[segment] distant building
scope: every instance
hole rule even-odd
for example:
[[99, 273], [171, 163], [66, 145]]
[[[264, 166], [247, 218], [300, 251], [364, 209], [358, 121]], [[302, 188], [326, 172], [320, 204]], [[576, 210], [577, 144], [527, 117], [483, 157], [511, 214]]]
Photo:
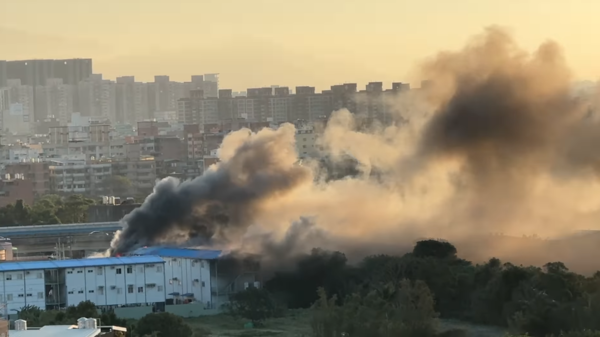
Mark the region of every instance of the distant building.
[[[27, 86], [31, 86], [35, 97], [37, 87], [46, 85], [47, 79], [57, 78], [62, 79], [64, 85], [76, 86], [81, 81], [90, 77], [92, 73], [92, 59], [38, 59], [36, 60], [0, 61], [0, 87], [7, 84], [8, 80], [16, 79], [20, 80], [21, 84]], [[43, 112], [40, 106], [40, 110], [32, 111], [31, 117], [32, 121], [42, 120], [47, 117]], [[79, 100], [77, 94], [75, 94], [73, 103], [75, 112], [79, 110]]]
[[88, 211], [88, 216], [87, 218], [88, 222], [113, 222], [120, 221], [124, 216], [128, 214], [135, 209], [141, 206], [141, 204], [131, 203], [126, 203], [124, 204], [115, 205], [109, 204], [93, 205], [89, 206]]
[[93, 74], [88, 78], [78, 83], [79, 111], [82, 116], [86, 116], [105, 119], [116, 123], [116, 85], [112, 81], [103, 79], [101, 74]]
[[32, 182], [32, 190], [35, 197], [39, 197], [49, 193], [51, 187], [50, 184], [50, 164], [47, 162], [43, 162], [38, 159], [30, 161], [10, 164], [7, 164], [4, 171], [11, 176], [21, 175], [28, 181]]
[[148, 120], [150, 121], [138, 121], [137, 124], [137, 133], [138, 137], [151, 137], [158, 136], [158, 122], [157, 122], [153, 120]]
[[36, 87], [36, 100], [35, 105], [38, 116], [46, 118], [57, 118], [64, 126], [68, 123], [72, 113], [74, 112], [74, 94], [76, 86], [64, 84], [62, 79], [59, 78], [55, 79], [46, 79], [46, 85]]
[[34, 132], [34, 88], [31, 86], [23, 85], [19, 79], [10, 79], [8, 82], [8, 94], [4, 93], [3, 98], [4, 111], [2, 113], [2, 130], [9, 130], [10, 133], [15, 134], [30, 134]]
[[17, 174], [13, 176], [6, 174], [0, 181], [0, 207], [4, 207], [10, 204], [14, 204], [21, 199], [24, 205], [33, 205], [34, 197], [33, 185], [31, 181], [25, 180], [23, 175]]
[[315, 157], [319, 154], [319, 149], [317, 143], [317, 136], [315, 132], [313, 127], [309, 126], [304, 126], [297, 128], [295, 136], [296, 150], [300, 158], [311, 157]]

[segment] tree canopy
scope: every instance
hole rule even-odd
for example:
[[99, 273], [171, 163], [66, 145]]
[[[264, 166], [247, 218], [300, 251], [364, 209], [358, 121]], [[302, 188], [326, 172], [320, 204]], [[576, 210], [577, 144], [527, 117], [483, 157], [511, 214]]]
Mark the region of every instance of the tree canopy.
[[[337, 305], [344, 308], [326, 312], [331, 316], [328, 325], [321, 321], [321, 329], [343, 329], [346, 334], [351, 329], [356, 332], [350, 336], [367, 336], [359, 332], [362, 327], [352, 327], [356, 320], [351, 319], [351, 315], [363, 315], [365, 320], [370, 319], [378, 326], [392, 328], [381, 332], [380, 336], [397, 335], [408, 335], [394, 332], [391, 325], [398, 323], [397, 329], [404, 328], [399, 318], [393, 322], [388, 321], [399, 306], [398, 297], [403, 290], [409, 289], [408, 294], [421, 293], [406, 303], [424, 303], [413, 307], [413, 312], [422, 312], [415, 317], [433, 317], [433, 311], [443, 318], [461, 319], [475, 323], [505, 327], [517, 334], [527, 334], [534, 337], [559, 336], [597, 336], [593, 331], [600, 331], [600, 271], [592, 276], [580, 275], [570, 271], [562, 262], [551, 262], [542, 267], [517, 266], [494, 258], [485, 263], [477, 265], [460, 258], [455, 247], [450, 242], [432, 240], [417, 242], [413, 251], [402, 256], [384, 255], [369, 256], [358, 265], [349, 265], [342, 253], [317, 250], [302, 258], [293, 272], [278, 273], [264, 285], [273, 294], [282, 294], [289, 308], [305, 308], [316, 302], [320, 308]], [[383, 317], [377, 308], [384, 308], [390, 315]], [[433, 310], [426, 309], [426, 303], [431, 303]], [[431, 299], [427, 299], [427, 293], [431, 293]], [[428, 335], [423, 330], [420, 335]], [[318, 336], [329, 336], [325, 333]]]
[[189, 337], [193, 335], [193, 331], [188, 324], [186, 324], [182, 318], [170, 313], [163, 312], [159, 313], [152, 313], [143, 317], [137, 322], [135, 332], [137, 336], [176, 337]]
[[73, 195], [66, 197], [61, 197], [57, 195], [47, 195], [37, 200], [36, 200], [32, 206], [23, 205], [23, 201], [17, 201], [14, 205], [10, 205], [0, 208], [0, 227], [15, 226], [43, 225], [48, 224], [75, 223], [82, 223], [87, 221], [87, 211], [89, 206], [95, 204], [94, 200], [80, 195]]

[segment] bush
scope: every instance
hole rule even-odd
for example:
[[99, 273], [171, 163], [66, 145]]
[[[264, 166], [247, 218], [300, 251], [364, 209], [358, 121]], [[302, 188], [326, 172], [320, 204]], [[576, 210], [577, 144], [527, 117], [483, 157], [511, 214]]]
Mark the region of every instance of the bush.
[[276, 313], [276, 307], [275, 302], [267, 290], [250, 287], [245, 290], [231, 295], [229, 307], [230, 312], [233, 316], [242, 317], [251, 320], [255, 325], [260, 324], [266, 319], [269, 318], [274, 317]]
[[434, 302], [431, 293], [425, 284], [419, 281], [414, 283], [406, 280], [395, 286], [391, 284], [377, 291], [371, 291], [366, 295], [354, 294], [348, 297], [342, 306], [337, 306], [335, 297], [328, 299], [324, 290], [319, 289], [319, 299], [313, 307], [314, 313], [311, 325], [315, 337], [336, 337], [345, 334], [355, 337], [390, 337], [394, 336], [413, 337], [426, 337], [435, 335], [435, 319], [437, 315], [434, 309]]
[[182, 317], [174, 315], [170, 313], [163, 312], [161, 313], [151, 313], [141, 318], [136, 325], [136, 332], [138, 336], [142, 336], [171, 337], [188, 337], [192, 336], [192, 330], [189, 325], [185, 323]]

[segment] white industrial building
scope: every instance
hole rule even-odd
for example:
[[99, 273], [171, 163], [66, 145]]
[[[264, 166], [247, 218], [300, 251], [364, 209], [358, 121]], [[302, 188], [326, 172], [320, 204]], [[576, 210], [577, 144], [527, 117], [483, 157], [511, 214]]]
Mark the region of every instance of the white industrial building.
[[156, 256], [133, 256], [129, 257], [95, 258], [76, 260], [14, 262], [0, 263], [0, 301], [5, 310], [4, 317], [28, 305], [36, 306], [45, 309], [59, 308], [78, 304], [83, 301], [89, 300], [100, 306], [152, 305], [154, 303], [165, 303], [165, 291], [164, 260]]
[[258, 273], [261, 266], [250, 256], [233, 259], [219, 250], [212, 250], [172, 247], [146, 247], [135, 250], [132, 254], [146, 256], [161, 256], [165, 261], [166, 305], [175, 304], [186, 300], [204, 303], [206, 308], [214, 309], [229, 301], [229, 295], [245, 289], [250, 286], [259, 287]]
[[230, 294], [243, 290], [251, 285], [258, 286], [257, 274], [259, 266], [255, 261], [222, 258], [222, 251], [183, 248], [152, 247], [138, 249], [129, 256], [68, 260], [8, 262], [0, 263], [0, 314], [5, 317], [29, 305], [45, 309], [63, 308], [76, 305], [83, 301], [90, 301], [101, 307], [153, 306], [160, 310], [166, 305], [194, 302], [204, 304], [205, 309], [215, 309], [228, 300]]
[[212, 301], [211, 288], [211, 261], [216, 259], [221, 255], [221, 251], [215, 250], [201, 250], [181, 248], [157, 247], [150, 247], [148, 248], [141, 248], [133, 252], [134, 255], [145, 256], [160, 256], [165, 262], [164, 266], [166, 297], [167, 300], [171, 299], [192, 298], [196, 301], [207, 304], [210, 308]]

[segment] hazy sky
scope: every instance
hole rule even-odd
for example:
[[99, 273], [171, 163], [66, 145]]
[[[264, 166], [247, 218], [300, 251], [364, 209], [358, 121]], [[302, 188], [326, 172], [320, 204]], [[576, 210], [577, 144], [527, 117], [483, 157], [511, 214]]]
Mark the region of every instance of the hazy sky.
[[485, 26], [498, 25], [508, 27], [523, 46], [531, 50], [549, 38], [555, 40], [563, 46], [570, 65], [579, 79], [596, 79], [600, 77], [600, 45], [595, 39], [595, 34], [600, 31], [600, 0], [448, 0], [222, 0], [0, 0], [0, 59], [92, 57], [94, 61], [94, 72], [103, 74], [108, 78], [124, 75], [134, 75], [140, 80], [151, 80], [153, 75], [165, 74], [176, 80], [187, 80], [189, 75], [216, 72], [221, 73], [221, 87], [235, 90], [268, 85], [316, 85], [320, 90], [335, 83], [379, 81], [411, 81], [414, 68], [419, 61], [441, 50], [461, 47], [470, 36], [480, 33]]

